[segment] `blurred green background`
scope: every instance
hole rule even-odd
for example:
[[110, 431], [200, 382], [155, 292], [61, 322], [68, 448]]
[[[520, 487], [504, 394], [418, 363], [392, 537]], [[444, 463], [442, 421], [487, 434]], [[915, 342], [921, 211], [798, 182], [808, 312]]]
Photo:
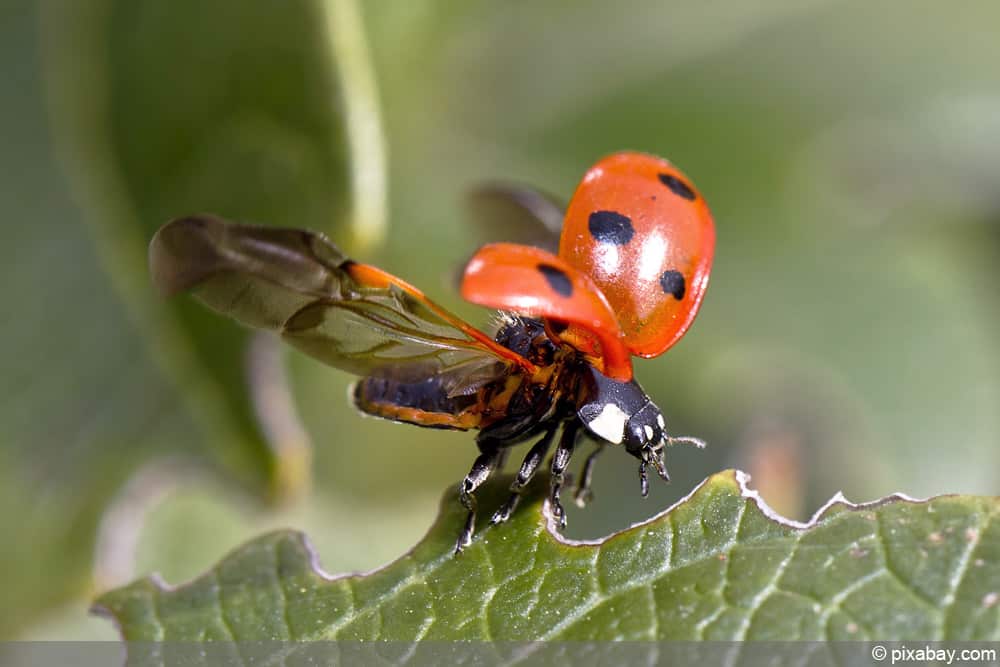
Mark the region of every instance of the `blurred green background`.
[[[639, 379], [664, 410], [673, 433], [702, 435], [710, 449], [668, 451], [673, 481], [640, 500], [633, 459], [610, 451], [597, 467], [594, 505], [570, 512], [569, 535], [594, 538], [660, 511], [713, 471], [735, 466], [749, 471], [766, 500], [789, 516], [805, 519], [838, 489], [857, 502], [900, 491], [917, 497], [950, 492], [997, 494], [1000, 472], [1000, 299], [1000, 5], [987, 0], [956, 5], [918, 0], [768, 0], [752, 3], [653, 2], [269, 1], [242, 3], [146, 0], [8, 0], [0, 6], [0, 239], [3, 336], [0, 417], [1, 638], [110, 638], [111, 624], [84, 614], [93, 594], [154, 570], [173, 584], [192, 577], [242, 541], [270, 527], [305, 529], [329, 572], [372, 569], [399, 555], [429, 527], [442, 492], [466, 473], [475, 451], [471, 435], [423, 430], [357, 417], [344, 401], [349, 376], [258, 341], [231, 324], [181, 299], [165, 304], [150, 290], [144, 248], [155, 228], [172, 217], [196, 211], [323, 230], [351, 252], [409, 280], [475, 323], [487, 325], [489, 314], [459, 302], [449, 278], [478, 240], [462, 213], [462, 194], [479, 180], [516, 179], [567, 197], [588, 165], [612, 150], [639, 149], [671, 158], [697, 183], [715, 213], [719, 240], [710, 291], [695, 327], [669, 355], [636, 364]], [[259, 380], [248, 390], [247, 359]]]

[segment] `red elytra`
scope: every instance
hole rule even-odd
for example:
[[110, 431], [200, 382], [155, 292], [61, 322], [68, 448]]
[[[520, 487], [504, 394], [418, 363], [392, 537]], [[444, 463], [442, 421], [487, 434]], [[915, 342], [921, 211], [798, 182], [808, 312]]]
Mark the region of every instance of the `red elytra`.
[[577, 326], [596, 337], [597, 347], [570, 340], [566, 340], [582, 351], [599, 358], [607, 375], [627, 380], [632, 378], [631, 359], [616, 317], [605, 297], [588, 275], [575, 268], [559, 257], [540, 248], [510, 243], [493, 243], [480, 248], [467, 265], [461, 288], [463, 297], [470, 302]]
[[714, 223], [708, 207], [689, 179], [670, 163], [652, 155], [624, 151], [605, 157], [588, 170], [568, 204], [558, 252], [568, 263], [587, 273], [605, 296], [617, 316], [628, 350], [639, 357], [656, 357], [681, 339], [695, 318], [707, 288], [715, 246]]
[[[588, 170], [568, 205], [561, 235], [558, 257], [535, 248], [511, 244], [493, 244], [480, 250], [469, 263], [462, 287], [463, 296], [474, 303], [539, 317], [568, 326], [548, 327], [550, 334], [575, 347], [588, 356], [604, 374], [618, 380], [632, 379], [630, 356], [656, 357], [681, 339], [694, 320], [707, 287], [715, 245], [714, 223], [707, 205], [686, 176], [664, 159], [636, 152], [622, 152], [605, 157]], [[559, 268], [557, 279], [572, 287], [560, 294], [550, 269]], [[612, 314], [608, 317], [600, 304], [607, 304]]]

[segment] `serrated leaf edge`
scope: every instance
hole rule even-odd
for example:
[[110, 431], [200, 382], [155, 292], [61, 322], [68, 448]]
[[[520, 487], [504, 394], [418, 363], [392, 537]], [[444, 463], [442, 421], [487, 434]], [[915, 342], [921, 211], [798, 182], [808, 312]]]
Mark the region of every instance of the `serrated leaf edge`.
[[[548, 500], [543, 501], [541, 512], [547, 531], [553, 540], [562, 545], [573, 547], [599, 547], [618, 536], [663, 520], [673, 512], [690, 501], [713, 480], [729, 478], [736, 484], [742, 499], [752, 501], [762, 514], [775, 523], [800, 532], [814, 528], [837, 506], [849, 511], [872, 509], [893, 503], [923, 504], [940, 498], [956, 497], [956, 494], [943, 494], [921, 499], [899, 492], [871, 501], [860, 503], [850, 502], [839, 490], [804, 523], [782, 516], [767, 504], [758, 491], [749, 487], [751, 476], [742, 470], [728, 469], [706, 477], [687, 494], [657, 514], [601, 538], [590, 540], [579, 540], [568, 538], [560, 534]], [[386, 564], [371, 569], [333, 574], [323, 569], [318, 552], [307, 534], [300, 530], [282, 529], [268, 532], [253, 538], [253, 542], [275, 534], [283, 534], [298, 539], [309, 558], [310, 570], [324, 581], [335, 582], [344, 579], [370, 576], [392, 567], [400, 561], [412, 555], [415, 548], [431, 536], [437, 525], [436, 519], [415, 546]], [[201, 573], [182, 583], [172, 584], [165, 581], [160, 573], [154, 572], [137, 581], [145, 581], [155, 586], [159, 591], [167, 593], [193, 585], [203, 577]], [[424, 564], [429, 569], [453, 556], [449, 550], [442, 555]], [[91, 606], [91, 612], [104, 616], [113, 616], [109, 610], [98, 602]], [[245, 545], [241, 544], [230, 550], [216, 562], [213, 568], [240, 551]], [[453, 494], [449, 491], [443, 503]]]

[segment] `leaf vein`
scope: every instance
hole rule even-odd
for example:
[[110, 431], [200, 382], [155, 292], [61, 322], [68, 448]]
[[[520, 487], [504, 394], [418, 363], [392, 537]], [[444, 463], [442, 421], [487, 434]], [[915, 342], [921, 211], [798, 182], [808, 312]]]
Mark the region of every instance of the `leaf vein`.
[[712, 612], [704, 617], [696, 623], [695, 627], [698, 639], [703, 640], [705, 628], [713, 622], [726, 610], [727, 606], [724, 600], [720, 599], [719, 604]]
[[890, 558], [888, 543], [883, 529], [881, 516], [876, 513], [875, 523], [877, 532], [876, 537], [881, 550], [884, 569], [901, 587], [905, 591], [915, 600], [920, 603], [934, 613], [940, 615], [942, 612], [936, 605], [933, 600], [928, 599], [911, 584], [907, 582], [901, 574], [897, 572]]
[[644, 588], [647, 592], [651, 625], [649, 633], [649, 638], [653, 640], [657, 639], [659, 635], [659, 624], [658, 605], [651, 585]]
[[749, 608], [750, 613], [745, 616], [733, 639], [737, 641], [744, 641], [753, 620], [765, 601], [778, 589], [778, 583], [788, 565], [793, 559], [800, 543], [800, 536], [797, 536], [788, 553], [777, 566], [770, 580], [750, 601]]
[[158, 588], [151, 596], [152, 600], [152, 604], [151, 604], [153, 615], [157, 628], [157, 641], [164, 641], [166, 636], [166, 628], [160, 608], [160, 600], [161, 590]]
[[277, 541], [272, 541], [270, 545], [273, 558], [273, 566], [271, 573], [274, 580], [274, 584], [279, 593], [281, 610], [281, 620], [285, 627], [285, 640], [290, 640], [294, 639], [289, 615], [289, 602], [280, 574], [280, 556]]
[[222, 586], [216, 569], [210, 571], [212, 582], [212, 589], [215, 595], [219, 611], [219, 618], [222, 626], [229, 635], [230, 639], [234, 642], [238, 641], [237, 637], [227, 617], [226, 606], [222, 593]]
[[[440, 567], [442, 563], [448, 562], [454, 556], [449, 550], [420, 567], [412, 566], [412, 556], [407, 558], [411, 563], [412, 571], [404, 578], [388, 589], [361, 606], [354, 604], [354, 613], [349, 616], [345, 615], [336, 623], [330, 625], [328, 631], [335, 635], [355, 618], [371, 610], [379, 610], [384, 602], [415, 584], [426, 583], [426, 576]], [[360, 579], [353, 577], [346, 580], [349, 584], [349, 588], [353, 588]], [[356, 601], [356, 591], [352, 591], [352, 596]]]
[[486, 641], [492, 641], [492, 633], [489, 627], [488, 620], [488, 611], [495, 597], [498, 587], [498, 583], [496, 580], [496, 569], [488, 549], [484, 547], [482, 551], [485, 563], [489, 569], [489, 578], [493, 581], [493, 585], [485, 597], [484, 602], [480, 608], [480, 625]]
[[855, 580], [832, 596], [826, 605], [818, 620], [820, 625], [825, 628], [828, 624], [829, 618], [835, 611], [840, 611], [846, 615], [850, 615], [841, 606], [844, 601], [854, 593], [878, 578], [884, 576], [892, 576], [888, 569], [884, 568], [877, 568], [860, 578]]
[[979, 545], [982, 533], [988, 525], [989, 520], [987, 516], [985, 521], [977, 521], [975, 531], [971, 534], [967, 531], [966, 547], [959, 557], [956, 570], [949, 582], [949, 590], [941, 600], [942, 614], [938, 640], [944, 639], [950, 616], [955, 608], [957, 593], [968, 572], [969, 565], [972, 560], [971, 556]]

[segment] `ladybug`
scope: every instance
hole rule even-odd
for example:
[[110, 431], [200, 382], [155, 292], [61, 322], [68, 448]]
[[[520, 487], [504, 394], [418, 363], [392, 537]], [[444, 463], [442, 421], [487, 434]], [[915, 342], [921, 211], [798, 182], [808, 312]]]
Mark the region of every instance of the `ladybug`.
[[595, 458], [607, 446], [619, 446], [638, 459], [641, 494], [648, 495], [648, 467], [669, 482], [663, 458], [666, 444], [683, 443], [705, 446], [698, 438], [668, 436], [663, 414], [633, 377], [631, 356], [656, 357], [676, 343], [691, 325], [707, 289], [715, 242], [714, 224], [707, 205], [688, 178], [666, 160], [634, 151], [606, 156], [587, 171], [564, 212], [556, 201], [528, 188], [496, 187], [479, 192], [478, 198], [526, 230], [557, 232], [562, 221], [557, 253], [543, 247], [510, 242], [486, 244], [467, 261], [460, 290], [467, 301], [499, 310], [497, 332], [491, 337], [442, 308], [415, 287], [381, 269], [349, 259], [323, 235], [303, 230], [245, 225], [206, 214], [176, 219], [158, 230], [149, 247], [153, 281], [165, 295], [189, 290], [208, 306], [247, 325], [274, 331], [308, 355], [361, 377], [351, 388], [352, 403], [364, 414], [430, 428], [477, 430], [478, 455], [458, 492], [469, 517], [456, 543], [456, 554], [471, 543], [476, 515], [475, 491], [504, 463], [512, 446], [536, 438], [519, 468], [508, 500], [492, 514], [492, 523], [505, 522], [554, 443], [549, 504], [560, 529], [567, 523], [560, 497], [568, 464], [584, 434], [598, 445], [585, 462], [574, 499], [582, 506], [588, 498]]

